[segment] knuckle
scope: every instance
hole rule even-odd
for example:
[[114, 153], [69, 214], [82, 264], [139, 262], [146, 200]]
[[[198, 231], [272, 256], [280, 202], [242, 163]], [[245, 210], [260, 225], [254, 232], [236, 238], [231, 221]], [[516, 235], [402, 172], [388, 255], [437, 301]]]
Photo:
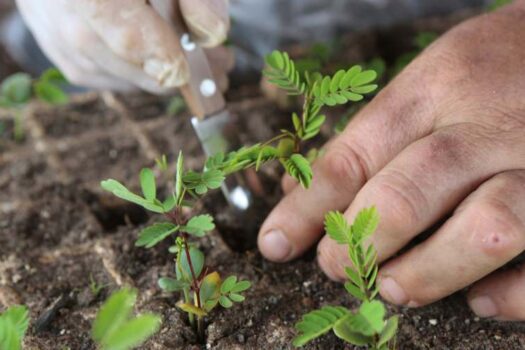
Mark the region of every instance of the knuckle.
[[417, 226], [421, 222], [420, 218], [424, 216], [429, 210], [429, 203], [425, 193], [415, 179], [413, 179], [400, 170], [390, 169], [389, 170], [377, 175], [374, 181], [376, 189], [375, 192], [381, 195], [383, 202], [390, 203], [393, 205], [387, 205], [381, 210], [388, 210], [388, 213], [382, 213], [383, 216], [388, 217], [388, 222], [391, 229]]
[[522, 251], [525, 247], [525, 223], [517, 216], [509, 205], [500, 199], [494, 198], [489, 198], [472, 203], [465, 210], [468, 222], [473, 223], [474, 227], [472, 231], [474, 242], [484, 254], [497, 258], [510, 258]]
[[345, 189], [354, 190], [357, 185], [361, 185], [365, 183], [369, 173], [368, 169], [364, 160], [355, 149], [346, 143], [341, 141], [333, 144], [322, 159], [322, 167], [323, 171], [334, 187], [340, 190], [342, 185]]

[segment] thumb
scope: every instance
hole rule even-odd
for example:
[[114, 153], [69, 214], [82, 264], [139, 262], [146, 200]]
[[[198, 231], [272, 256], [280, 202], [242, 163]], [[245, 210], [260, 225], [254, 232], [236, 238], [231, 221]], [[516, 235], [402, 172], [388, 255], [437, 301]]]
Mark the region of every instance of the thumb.
[[139, 67], [149, 76], [156, 80], [161, 87], [166, 88], [178, 87], [186, 83], [189, 78], [189, 69], [180, 46], [179, 40], [169, 24], [150, 6], [144, 0], [106, 0], [102, 1], [84, 0], [75, 1], [74, 7], [78, 12], [111, 50], [115, 55], [132, 64]]
[[199, 44], [204, 47], [212, 47], [217, 46], [226, 40], [230, 24], [228, 10], [229, 0], [179, 0], [181, 11], [186, 23]]

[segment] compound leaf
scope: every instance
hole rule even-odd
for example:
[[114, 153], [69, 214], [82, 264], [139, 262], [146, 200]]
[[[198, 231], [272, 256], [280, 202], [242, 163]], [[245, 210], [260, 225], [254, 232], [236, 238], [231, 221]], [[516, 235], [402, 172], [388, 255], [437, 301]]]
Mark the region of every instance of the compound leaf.
[[352, 225], [352, 233], [354, 237], [355, 242], [360, 242], [364, 239], [368, 237], [375, 232], [379, 223], [379, 215], [375, 207], [369, 207], [361, 210], [357, 215]]
[[343, 214], [337, 211], [333, 211], [328, 213], [325, 217], [325, 230], [328, 236], [340, 244], [349, 244], [352, 240], [352, 232], [351, 227], [348, 223]]
[[294, 178], [305, 188], [309, 188], [311, 184], [313, 173], [310, 164], [307, 159], [300, 154], [292, 154], [289, 159], [284, 162], [284, 166], [288, 174]]
[[337, 306], [326, 306], [318, 310], [315, 310], [303, 316], [302, 320], [295, 325], [295, 328], [299, 331], [299, 335], [293, 339], [293, 346], [299, 347], [304, 345], [310, 341], [330, 331], [339, 320], [350, 314], [349, 310], [343, 307]]

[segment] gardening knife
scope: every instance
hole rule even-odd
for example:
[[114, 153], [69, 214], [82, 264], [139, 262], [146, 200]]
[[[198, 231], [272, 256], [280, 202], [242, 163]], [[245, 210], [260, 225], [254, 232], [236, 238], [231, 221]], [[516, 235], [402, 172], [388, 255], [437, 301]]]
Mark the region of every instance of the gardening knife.
[[[191, 122], [204, 151], [209, 157], [221, 152], [225, 154], [231, 151], [237, 150], [240, 145], [236, 123], [226, 108], [225, 100], [214, 78], [207, 58], [202, 48], [193, 41], [188, 31], [182, 26], [183, 20], [179, 18], [177, 29], [180, 35], [180, 42], [190, 68], [190, 81], [180, 90], [193, 116]], [[222, 190], [229, 204], [236, 209], [244, 211], [250, 207], [253, 198], [248, 184], [257, 181], [256, 176], [249, 175], [250, 181], [246, 181], [248, 177], [241, 172], [228, 177], [222, 186]]]

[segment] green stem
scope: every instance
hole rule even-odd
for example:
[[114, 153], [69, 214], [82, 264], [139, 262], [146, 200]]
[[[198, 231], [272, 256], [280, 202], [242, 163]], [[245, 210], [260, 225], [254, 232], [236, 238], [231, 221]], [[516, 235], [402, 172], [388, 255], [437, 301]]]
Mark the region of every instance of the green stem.
[[[183, 291], [185, 302], [186, 304], [190, 304], [192, 303], [191, 301], [189, 288], [184, 288]], [[189, 321], [192, 328], [195, 328], [195, 318], [193, 314], [192, 313], [188, 313]]]

